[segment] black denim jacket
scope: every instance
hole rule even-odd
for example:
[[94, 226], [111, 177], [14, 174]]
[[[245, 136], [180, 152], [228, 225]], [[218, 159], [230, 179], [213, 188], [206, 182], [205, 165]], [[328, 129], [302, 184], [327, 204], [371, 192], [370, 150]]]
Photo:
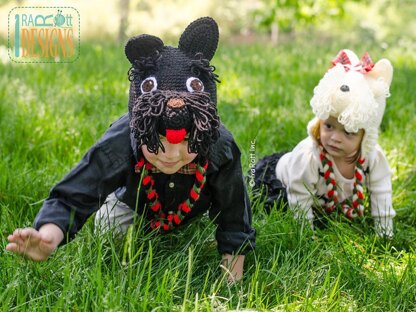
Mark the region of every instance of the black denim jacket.
[[[137, 160], [132, 148], [130, 137], [129, 119], [127, 113], [113, 124], [97, 143], [91, 147], [78, 164], [63, 180], [53, 187], [34, 221], [34, 228], [39, 229], [43, 224], [50, 223], [56, 224], [65, 234], [68, 240], [72, 239], [92, 214], [98, 210], [109, 194], [115, 191], [118, 199], [141, 214], [145, 213], [145, 194], [142, 187], [137, 202], [137, 194], [140, 175], [133, 171]], [[251, 226], [251, 209], [241, 169], [240, 152], [231, 134], [225, 127], [221, 126], [219, 139], [211, 148], [209, 156], [209, 166], [207, 170], [207, 180], [200, 197], [189, 214], [183, 219], [184, 223], [208, 210], [210, 218], [217, 224], [216, 239], [218, 243], [218, 250], [220, 254], [244, 254], [255, 247], [255, 231]], [[189, 191], [194, 182], [194, 175], [154, 173], [155, 187], [165, 210], [175, 210], [178, 205], [189, 196]]]

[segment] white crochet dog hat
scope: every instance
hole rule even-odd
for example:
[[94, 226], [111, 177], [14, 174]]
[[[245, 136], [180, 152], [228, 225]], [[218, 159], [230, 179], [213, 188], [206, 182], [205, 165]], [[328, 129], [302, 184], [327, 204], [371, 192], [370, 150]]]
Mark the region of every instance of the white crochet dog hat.
[[378, 136], [378, 129], [381, 123], [385, 108], [386, 102], [386, 98], [390, 95], [389, 90], [393, 74], [393, 68], [389, 60], [383, 58], [374, 65], [367, 52], [365, 53], [361, 60], [350, 50], [345, 49], [340, 51], [336, 58], [332, 61], [333, 67], [329, 69], [314, 90], [314, 95], [310, 102], [315, 118], [308, 123], [308, 132], [311, 136], [311, 128], [320, 120], [324, 120], [331, 116], [336, 117], [341, 124], [345, 126], [346, 131], [355, 133], [364, 128], [365, 132], [361, 146], [362, 154], [365, 156], [372, 152], [376, 144]]

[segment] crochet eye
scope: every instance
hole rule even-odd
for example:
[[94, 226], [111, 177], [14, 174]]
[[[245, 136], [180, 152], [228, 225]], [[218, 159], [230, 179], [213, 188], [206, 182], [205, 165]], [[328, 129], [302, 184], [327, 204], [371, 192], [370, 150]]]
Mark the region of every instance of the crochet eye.
[[157, 82], [155, 78], [156, 77], [149, 77], [142, 81], [140, 88], [142, 93], [147, 93], [153, 91], [157, 89]]
[[197, 78], [193, 77], [189, 77], [186, 82], [187, 90], [190, 92], [200, 92], [204, 91], [204, 86], [202, 82], [202, 81]]

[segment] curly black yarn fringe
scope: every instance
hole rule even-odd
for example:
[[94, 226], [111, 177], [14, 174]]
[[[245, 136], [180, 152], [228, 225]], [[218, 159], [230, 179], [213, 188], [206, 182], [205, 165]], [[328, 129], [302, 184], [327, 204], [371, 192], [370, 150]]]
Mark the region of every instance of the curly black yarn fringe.
[[167, 102], [172, 98], [179, 98], [183, 100], [185, 104], [185, 109], [188, 109], [193, 121], [190, 132], [188, 142], [188, 151], [191, 153], [197, 153], [205, 157], [209, 151], [209, 147], [219, 138], [219, 132], [220, 120], [217, 113], [217, 109], [215, 104], [211, 102], [209, 94], [205, 92], [195, 92], [191, 93], [171, 91], [156, 91], [148, 93], [136, 98], [130, 111], [132, 112], [130, 126], [139, 146], [146, 144], [149, 152], [157, 154], [160, 147], [163, 152], [164, 147], [160, 140], [158, 130], [161, 117], [166, 111]]
[[137, 60], [135, 60], [133, 65], [128, 71], [128, 77], [129, 81], [137, 80], [141, 80], [144, 77], [150, 72], [155, 70], [157, 67], [157, 61], [163, 56], [156, 49], [155, 54], [155, 55], [148, 57], [141, 57]]
[[219, 76], [213, 72], [216, 70], [215, 66], [211, 65], [208, 59], [204, 59], [202, 53], [197, 53], [194, 60], [191, 60], [191, 71], [197, 76], [205, 76], [210, 80], [214, 82], [221, 82], [218, 78]]

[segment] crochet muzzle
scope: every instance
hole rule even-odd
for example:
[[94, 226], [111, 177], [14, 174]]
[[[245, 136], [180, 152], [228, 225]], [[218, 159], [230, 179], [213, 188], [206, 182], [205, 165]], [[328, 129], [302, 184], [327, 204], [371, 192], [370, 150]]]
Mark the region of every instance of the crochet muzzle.
[[131, 115], [131, 120], [130, 124], [133, 134], [139, 145], [146, 145], [149, 152], [157, 154], [160, 148], [164, 152], [164, 147], [160, 140], [160, 135], [165, 136], [168, 142], [174, 144], [181, 143], [188, 135], [188, 151], [192, 153], [197, 153], [203, 156], [207, 155], [210, 145], [214, 143], [218, 138], [218, 130], [220, 123], [215, 104], [211, 102], [209, 93], [203, 92], [184, 92], [156, 90], [156, 91], [145, 93], [135, 99], [129, 108]]

